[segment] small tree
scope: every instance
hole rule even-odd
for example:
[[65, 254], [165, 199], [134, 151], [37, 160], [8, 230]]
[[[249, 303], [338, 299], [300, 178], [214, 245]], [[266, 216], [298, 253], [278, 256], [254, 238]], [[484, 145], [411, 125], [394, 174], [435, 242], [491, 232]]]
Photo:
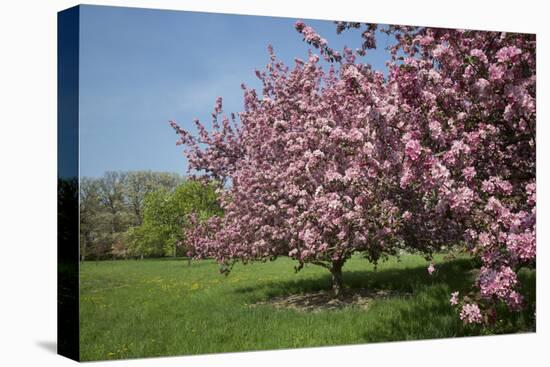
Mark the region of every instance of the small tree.
[[186, 241], [183, 230], [188, 224], [187, 215], [192, 212], [199, 213], [200, 218], [207, 218], [215, 214], [221, 216], [221, 212], [215, 191], [215, 184], [206, 184], [193, 180], [188, 180], [171, 190], [161, 189], [151, 192], [145, 196], [143, 207], [143, 220], [140, 226], [130, 228], [126, 235], [130, 253], [139, 256], [175, 256], [186, 253]]
[[133, 224], [137, 226], [141, 224], [143, 220], [143, 211], [144, 201], [147, 194], [161, 188], [165, 189], [169, 191], [174, 189], [181, 181], [180, 176], [176, 174], [163, 172], [145, 171], [132, 171], [127, 173], [124, 188], [124, 196], [130, 211], [133, 214], [134, 218]]

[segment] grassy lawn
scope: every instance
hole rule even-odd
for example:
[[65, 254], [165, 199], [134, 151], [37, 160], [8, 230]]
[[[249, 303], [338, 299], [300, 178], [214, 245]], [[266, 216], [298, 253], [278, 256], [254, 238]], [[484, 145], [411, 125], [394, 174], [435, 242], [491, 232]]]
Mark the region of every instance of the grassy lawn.
[[[296, 263], [284, 257], [272, 262], [236, 266], [228, 277], [219, 274], [217, 265], [212, 261], [196, 261], [189, 266], [185, 260], [142, 260], [87, 262], [81, 265], [80, 325], [81, 359], [86, 360], [111, 359], [304, 347], [449, 337], [495, 333], [533, 331], [532, 311], [517, 315], [503, 314], [503, 319], [492, 329], [483, 331], [472, 326], [465, 327], [449, 304], [450, 293], [455, 290], [466, 291], [473, 282], [475, 263], [466, 258], [445, 261], [442, 255], [436, 257], [437, 272], [431, 277], [426, 271], [427, 263], [421, 256], [407, 255], [398, 260], [393, 257], [376, 268], [366, 260], [356, 256], [344, 265], [344, 282], [346, 287], [390, 290], [411, 294], [372, 301], [367, 310], [352, 308], [314, 312], [302, 312], [290, 309], [277, 309], [267, 304], [250, 307], [255, 302], [268, 300], [272, 297], [318, 290], [329, 287], [330, 277], [326, 269], [310, 265], [295, 275], [293, 268]], [[521, 278], [529, 301], [534, 305], [535, 289], [535, 272], [521, 272]]]

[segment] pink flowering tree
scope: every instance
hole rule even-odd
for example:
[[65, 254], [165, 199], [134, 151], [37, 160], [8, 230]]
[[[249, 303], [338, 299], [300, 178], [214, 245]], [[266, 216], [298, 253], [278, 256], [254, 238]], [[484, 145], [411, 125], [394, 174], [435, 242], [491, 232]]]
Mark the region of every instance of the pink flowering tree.
[[362, 45], [354, 51], [345, 48], [341, 53], [330, 48], [327, 41], [302, 22], [296, 22], [296, 28], [331, 66], [324, 72], [318, 57], [311, 53], [307, 61], [296, 60], [292, 70], [277, 61], [270, 50], [271, 60], [265, 71], [256, 73], [264, 85], [261, 93], [244, 87], [245, 109], [238, 118], [222, 116], [221, 98], [217, 101], [210, 130], [197, 121], [199, 136], [194, 136], [174, 123], [192, 168], [228, 184], [220, 191], [225, 215], [197, 224], [192, 231], [194, 257], [214, 257], [228, 270], [235, 261], [265, 261], [285, 254], [297, 260], [299, 269], [308, 262], [331, 270], [335, 294], [341, 291], [343, 263], [355, 252], [362, 252], [373, 262], [403, 246], [431, 254], [443, 245], [464, 246], [483, 263], [471, 293], [466, 295], [453, 292], [450, 303], [460, 308], [460, 317], [467, 323], [491, 322], [499, 302], [516, 311], [525, 307], [517, 274], [522, 267], [535, 267], [535, 134], [535, 39], [534, 35], [393, 26], [380, 30], [391, 35], [396, 42], [390, 49], [387, 77], [356, 59], [376, 46], [377, 25], [339, 22], [336, 31], [362, 27]]
[[401, 234], [409, 225], [410, 213], [400, 209], [407, 197], [400, 183], [400, 174], [404, 155], [401, 149], [401, 131], [390, 126], [394, 107], [387, 103], [387, 85], [382, 73], [374, 71], [367, 65], [356, 63], [352, 51], [347, 49], [337, 59], [340, 64], [324, 71], [318, 56], [310, 53], [307, 60], [296, 59], [292, 69], [277, 61], [270, 47], [270, 62], [265, 70], [256, 73], [263, 85], [261, 92], [243, 86], [245, 107], [239, 118], [223, 116], [221, 98], [216, 104], [210, 129], [197, 121], [198, 135], [194, 136], [172, 121], [172, 125], [179, 135], [192, 169], [199, 171], [226, 184], [221, 191], [221, 200], [225, 215], [197, 224], [188, 235], [193, 244], [192, 255], [198, 258], [213, 257], [228, 271], [236, 260], [242, 262], [271, 260], [283, 255], [298, 261], [297, 271], [307, 264], [323, 266], [331, 272], [333, 293], [338, 296], [342, 290], [342, 267], [353, 253], [360, 252], [373, 263], [406, 245], [427, 252], [435, 250], [432, 242], [410, 241], [405, 242]]
[[[463, 243], [471, 253], [481, 259], [482, 265], [473, 292], [460, 298], [457, 292], [453, 293], [451, 303], [460, 307], [460, 317], [467, 323], [491, 322], [495, 315], [495, 304], [504, 303], [512, 311], [525, 307], [519, 288], [518, 271], [524, 267], [534, 268], [536, 263], [535, 231], [536, 227], [535, 177], [536, 135], [535, 83], [536, 79], [536, 42], [535, 35], [412, 27], [389, 26], [381, 30], [393, 36], [396, 42], [390, 49], [392, 56], [388, 63], [389, 74], [385, 82], [389, 125], [400, 128], [402, 145], [398, 148], [405, 153], [400, 175], [400, 187], [414, 193], [405, 207], [411, 214], [410, 222], [429, 223], [430, 230], [420, 230], [419, 241]], [[337, 32], [352, 28], [363, 28], [363, 43], [356, 53], [362, 55], [375, 46], [376, 25], [338, 22]], [[330, 59], [335, 52], [311, 35], [313, 31], [302, 23], [297, 23], [296, 29]]]

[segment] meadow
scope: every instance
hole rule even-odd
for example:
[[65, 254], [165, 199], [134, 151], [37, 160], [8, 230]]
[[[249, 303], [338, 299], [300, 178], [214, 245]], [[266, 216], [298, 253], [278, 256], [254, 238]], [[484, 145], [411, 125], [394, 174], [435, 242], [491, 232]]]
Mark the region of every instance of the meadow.
[[[312, 265], [294, 273], [296, 263], [285, 257], [272, 262], [236, 265], [228, 276], [220, 275], [216, 262], [209, 260], [187, 262], [183, 259], [156, 259], [83, 262], [80, 268], [80, 340], [82, 360], [114, 359], [291, 348], [454, 337], [534, 331], [533, 308], [514, 315], [501, 310], [498, 322], [490, 328], [482, 329], [477, 326], [465, 326], [449, 303], [450, 292], [457, 290], [466, 292], [474, 281], [477, 265], [475, 260], [465, 257], [450, 259], [443, 255], [435, 256], [436, 272], [430, 276], [426, 269], [428, 263], [422, 256], [406, 255], [399, 259], [393, 257], [375, 267], [362, 257], [353, 257], [344, 265], [344, 281], [347, 293], [359, 288], [394, 292], [391, 296], [369, 301], [367, 309], [352, 306], [341, 309], [306, 312], [293, 309], [277, 308], [265, 302], [275, 297], [312, 292], [330, 288], [330, 274], [326, 269]], [[533, 271], [521, 271], [520, 276], [529, 305], [535, 305], [535, 275]]]

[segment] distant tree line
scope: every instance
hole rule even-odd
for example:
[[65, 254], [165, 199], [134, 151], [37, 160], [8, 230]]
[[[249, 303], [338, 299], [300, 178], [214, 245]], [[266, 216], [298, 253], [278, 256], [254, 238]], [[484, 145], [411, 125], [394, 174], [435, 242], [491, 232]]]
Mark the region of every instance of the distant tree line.
[[142, 171], [125, 172], [119, 171], [108, 171], [100, 178], [82, 177], [80, 183], [80, 260], [119, 258], [135, 258], [173, 256], [183, 256], [187, 253], [183, 233], [187, 215], [192, 212], [198, 213], [199, 217], [205, 218], [221, 212], [216, 195], [215, 185], [186, 179], [177, 174], [164, 172]]

